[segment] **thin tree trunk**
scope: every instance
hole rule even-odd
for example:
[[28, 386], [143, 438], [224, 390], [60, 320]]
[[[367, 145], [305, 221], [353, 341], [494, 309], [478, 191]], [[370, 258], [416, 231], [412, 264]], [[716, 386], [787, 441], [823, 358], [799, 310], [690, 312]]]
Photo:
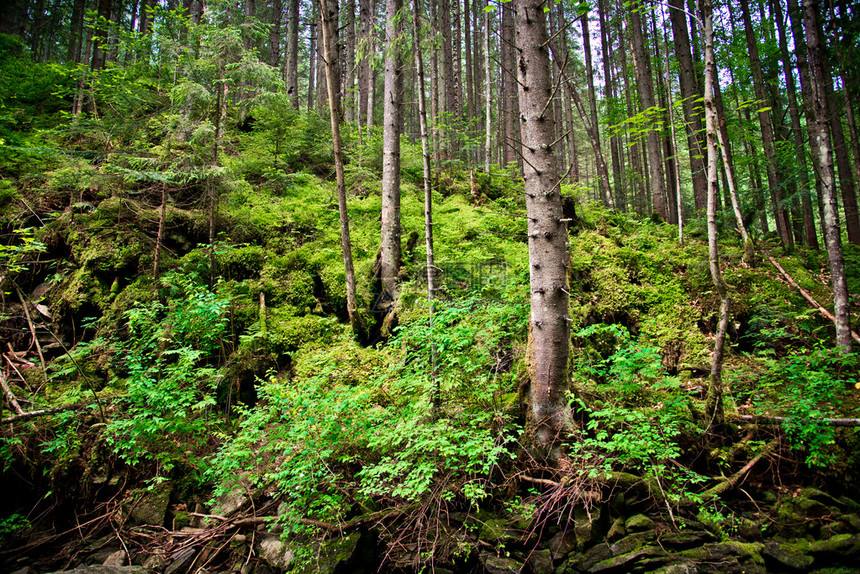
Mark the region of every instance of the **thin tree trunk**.
[[516, 102], [517, 94], [514, 46], [513, 48], [514, 36], [513, 14], [510, 3], [504, 3], [501, 9], [502, 14], [500, 47], [501, 65], [501, 85], [500, 102], [501, 121], [503, 126], [502, 135], [502, 158], [503, 167], [517, 160], [515, 149], [518, 141], [516, 127]]
[[402, 131], [403, 115], [402, 105], [403, 87], [403, 69], [398, 45], [402, 31], [401, 25], [397, 15], [402, 6], [402, 0], [386, 0], [386, 39], [383, 138], [381, 250], [380, 272], [383, 303], [393, 305], [396, 299], [401, 256], [400, 206], [400, 135]]
[[340, 131], [340, 117], [336, 77], [339, 73], [337, 55], [332, 28], [336, 27], [337, 17], [337, 3], [332, 0], [320, 0], [320, 13], [322, 17], [322, 25], [323, 59], [325, 64], [329, 114], [332, 134], [341, 237], [342, 255], [345, 267], [347, 308], [348, 317], [353, 330], [357, 334], [362, 331], [357, 311], [356, 283], [352, 258], [344, 170], [344, 164]]
[[485, 132], [484, 153], [485, 171], [490, 177], [491, 173], [491, 152], [492, 106], [491, 91], [492, 82], [491, 77], [490, 45], [491, 23], [490, 0], [486, 0], [486, 8], [484, 12], [484, 51], [485, 95], [484, 109], [485, 113]]
[[[612, 72], [612, 52], [606, 16], [606, 0], [598, 0], [598, 12], [601, 35], [602, 61], [604, 76], [604, 84], [605, 88], [604, 97], [614, 104], [616, 95], [614, 78]], [[617, 136], [609, 138], [616, 206], [623, 211], [626, 210], [625, 196], [622, 183], [621, 155]], [[573, 140], [572, 121], [570, 106], [565, 106], [569, 117], [569, 128], [571, 132], [571, 140]], [[571, 144], [571, 155], [573, 148]]]
[[780, 2], [776, 0], [770, 0], [771, 6], [777, 25], [783, 72], [788, 99], [788, 104], [792, 136], [797, 164], [804, 233], [804, 242], [818, 250], [819, 244], [816, 232], [811, 200], [811, 191], [805, 151], [803, 133], [800, 121], [800, 112], [797, 99], [796, 85], [792, 70], [790, 57], [787, 45], [787, 36]]
[[707, 131], [708, 181], [708, 200], [707, 215], [709, 250], [709, 264], [713, 283], [720, 297], [720, 315], [715, 340], [715, 344], [706, 403], [706, 414], [710, 418], [709, 427], [721, 427], [724, 421], [722, 378], [722, 365], [724, 352], [725, 336], [729, 320], [730, 302], [721, 271], [716, 220], [717, 186], [717, 153], [718, 121], [714, 98], [714, 85], [717, 80], [717, 74], [713, 48], [713, 24], [711, 0], [702, 0], [702, 15], [705, 46], [705, 84], [704, 97]]
[[[600, 180], [604, 205], [610, 209], [614, 209], [614, 203], [611, 190], [609, 173], [601, 148], [597, 110], [597, 101], [593, 78], [593, 68], [588, 11], [580, 15], [583, 38], [583, 45], [587, 72], [586, 76], [588, 89], [590, 120], [588, 129], [594, 151], [598, 176]], [[571, 90], [575, 100], [579, 100], [575, 92]]]
[[317, 62], [316, 63], [318, 49], [316, 44], [317, 36], [317, 5], [314, 1], [308, 23], [309, 31], [309, 47], [308, 80], [307, 109], [310, 113], [314, 108], [315, 96], [315, 86]]
[[825, 73], [824, 51], [819, 34], [818, 16], [815, 0], [803, 0], [803, 22], [806, 33], [806, 40], [813, 109], [814, 122], [806, 124], [814, 140], [813, 156], [817, 164], [822, 184], [824, 211], [824, 235], [829, 261], [834, 300], [834, 312], [836, 328], [836, 343], [846, 355], [851, 352], [851, 332], [849, 318], [849, 303], [840, 232], [836, 218], [835, 178], [828, 126], [828, 109]]
[[516, 24], [516, 43], [519, 55], [517, 68], [522, 129], [522, 154], [528, 224], [531, 300], [530, 350], [529, 354], [531, 379], [530, 396], [530, 423], [536, 445], [550, 449], [550, 457], [557, 454], [555, 447], [564, 432], [572, 427], [566, 395], [569, 338], [567, 281], [567, 225], [563, 219], [557, 158], [553, 146], [555, 130], [550, 99], [552, 89], [543, 0], [514, 0]]
[[347, 20], [343, 23], [345, 30], [344, 46], [346, 53], [346, 59], [343, 74], [344, 81], [342, 87], [343, 99], [342, 99], [346, 122], [352, 123], [356, 121], [355, 91], [356, 65], [356, 36], [355, 13], [355, 0], [347, 0], [345, 7], [345, 11], [342, 15]]
[[289, 0], [289, 28], [288, 33], [289, 37], [288, 42], [289, 46], [287, 52], [288, 57], [286, 78], [287, 78], [287, 92], [291, 99], [292, 105], [295, 110], [299, 110], [298, 66], [299, 46], [299, 0]]
[[160, 258], [163, 247], [163, 241], [165, 228], [166, 212], [166, 207], [168, 195], [167, 191], [166, 184], [162, 182], [161, 204], [159, 211], [159, 220], [154, 257], [153, 272], [153, 276], [157, 278], [160, 270]]
[[270, 65], [277, 68], [280, 62], [281, 50], [281, 34], [283, 10], [282, 0], [272, 0], [272, 21], [269, 32], [269, 56], [268, 60]]
[[747, 45], [752, 71], [755, 96], [761, 107], [758, 114], [763, 146], [766, 162], [766, 170], [772, 205], [773, 214], [776, 222], [777, 231], [784, 246], [789, 246], [793, 244], [793, 239], [791, 233], [791, 227], [787, 211], [783, 203], [784, 199], [780, 186], [781, 182], [778, 174], [774, 135], [769, 102], [765, 88], [755, 31], [753, 27], [749, 9], [748, 0], [740, 0], [741, 14], [743, 19]]
[[[436, 271], [433, 248], [432, 189], [431, 156], [427, 124], [425, 95], [424, 90], [424, 73], [419, 20], [420, 6], [419, 0], [414, 0], [413, 6], [413, 30], [415, 50], [413, 50], [415, 62], [419, 122], [422, 153], [424, 200], [426, 260], [425, 258], [429, 315], [429, 329], [432, 334], [435, 306], [434, 302], [435, 294], [435, 281]], [[431, 399], [434, 409], [438, 412], [441, 400], [439, 384], [435, 371], [435, 345], [431, 337], [431, 360], [430, 371], [432, 394]]]
[[[645, 46], [642, 20], [639, 10], [640, 4], [630, 10], [630, 28], [632, 35], [632, 47], [636, 76], [636, 81], [642, 112], [646, 112], [655, 108], [654, 90], [648, 63], [649, 59]], [[661, 121], [654, 120], [649, 122], [646, 138], [646, 146], [650, 179], [650, 186], [654, 212], [663, 219], [667, 220], [669, 216], [663, 175], [659, 133]]]

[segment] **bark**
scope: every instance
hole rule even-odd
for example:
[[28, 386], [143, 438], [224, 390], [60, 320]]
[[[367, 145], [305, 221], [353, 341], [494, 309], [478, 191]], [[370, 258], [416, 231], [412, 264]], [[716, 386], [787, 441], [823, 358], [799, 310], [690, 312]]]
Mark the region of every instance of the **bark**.
[[[567, 165], [568, 180], [571, 184], [577, 180], [575, 178], [576, 174], [575, 169], [577, 158], [575, 153], [576, 145], [573, 118], [573, 97], [571, 88], [568, 84], [568, 82], [564, 82], [564, 105], [562, 106], [564, 110], [564, 127], [567, 134], [566, 139]], [[569, 55], [568, 42], [567, 25], [564, 6], [562, 3], [558, 3], [558, 16], [560, 35], [561, 54], [565, 55]], [[616, 186], [615, 193], [620, 193], [620, 188]], [[557, 121], [561, 121], [560, 117]]]
[[157, 278], [160, 270], [160, 258], [163, 247], [163, 241], [165, 228], [166, 212], [166, 206], [168, 195], [165, 183], [162, 183], [161, 203], [159, 210], [159, 220], [154, 257], [153, 272], [153, 276]]
[[380, 270], [383, 304], [391, 304], [395, 301], [401, 258], [400, 199], [400, 135], [402, 131], [403, 115], [402, 105], [403, 85], [403, 66], [401, 56], [401, 40], [402, 28], [399, 20], [396, 16], [402, 7], [402, 0], [386, 0], [386, 35], [383, 139], [381, 246]]
[[684, 0], [669, 0], [669, 13], [673, 36], [673, 43], [679, 64], [679, 78], [684, 118], [688, 128], [686, 132], [690, 160], [695, 210], [700, 211], [706, 209], [707, 201], [707, 179], [705, 157], [705, 144], [702, 136], [703, 132], [700, 106], [695, 100], [699, 95], [689, 36], [684, 9]]
[[[484, 48], [485, 52], [484, 57], [485, 86], [486, 85], [484, 106], [485, 116], [484, 122], [485, 126], [484, 160], [485, 164], [485, 171], [489, 176], [491, 172], [491, 144], [492, 114], [491, 83], [490, 48], [490, 40], [491, 20], [490, 9], [484, 10]], [[490, 0], [486, 0], [486, 7], [490, 8]]]
[[316, 71], [317, 65], [316, 61], [317, 57], [317, 46], [316, 44], [317, 36], [316, 32], [317, 28], [317, 5], [314, 1], [308, 24], [309, 30], [309, 46], [308, 79], [307, 110], [310, 111], [314, 109], [315, 95], [315, 89]]
[[337, 16], [336, 0], [320, 0], [320, 13], [322, 17], [322, 25], [323, 59], [325, 63], [329, 114], [332, 133], [341, 237], [342, 255], [345, 267], [346, 281], [347, 313], [351, 325], [356, 335], [362, 331], [357, 311], [356, 283], [352, 258], [344, 170], [344, 164], [340, 131], [339, 127], [340, 121], [338, 95], [335, 78], [339, 75], [337, 52], [334, 42], [333, 28], [336, 28]]
[[98, 6], [96, 28], [93, 38], [93, 50], [91, 64], [91, 70], [99, 70], [103, 68], [106, 61], [106, 55], [108, 28], [108, 24], [111, 18], [112, 0], [98, 0]]
[[597, 110], [597, 101], [592, 72], [593, 68], [588, 11], [580, 15], [583, 38], [583, 46], [587, 71], [586, 75], [588, 90], [590, 121], [589, 135], [594, 149], [597, 171], [601, 184], [604, 205], [610, 209], [614, 209], [614, 203], [611, 190], [608, 169], [601, 148]]
[[706, 402], [706, 414], [710, 418], [709, 427], [721, 427], [724, 421], [722, 379], [722, 366], [725, 338], [729, 318], [730, 302], [721, 272], [716, 219], [717, 187], [717, 155], [718, 121], [714, 97], [714, 85], [717, 79], [717, 74], [713, 48], [713, 11], [711, 0], [702, 0], [701, 7], [705, 48], [705, 82], [704, 99], [706, 118], [708, 170], [708, 198], [707, 217], [709, 252], [709, 265], [713, 283], [720, 297], [720, 314], [718, 326], [715, 336], [715, 344]]
[[514, 0], [516, 27], [518, 89], [522, 138], [523, 169], [528, 220], [531, 303], [530, 347], [531, 401], [530, 424], [536, 444], [542, 447], [552, 447], [572, 425], [565, 398], [569, 344], [568, 296], [566, 291], [567, 229], [563, 220], [557, 157], [553, 146], [555, 129], [550, 99], [552, 92], [547, 31], [542, 0]]
[[280, 61], [281, 51], [280, 47], [281, 43], [282, 11], [283, 12], [282, 0], [272, 0], [272, 22], [270, 26], [269, 43], [269, 56], [268, 60], [270, 65], [274, 67], [278, 67]]
[[[209, 242], [210, 286], [214, 286], [216, 268], [215, 247], [217, 212], [219, 197], [219, 191], [215, 181], [209, 180]], [[219, 82], [217, 107], [218, 111], [216, 116], [212, 163], [213, 167], [218, 164], [218, 157], [219, 147], [223, 134], [224, 125], [226, 120], [228, 101], [228, 83], [222, 78]], [[221, 70], [221, 77], [225, 71]]]
[[803, 0], [803, 23], [805, 29], [813, 112], [814, 122], [806, 124], [814, 141], [813, 156], [817, 164], [822, 187], [824, 214], [824, 237], [829, 261], [834, 300], [834, 311], [836, 330], [836, 342], [844, 354], [851, 353], [851, 342], [849, 316], [849, 303], [839, 227], [836, 218], [835, 178], [828, 126], [828, 113], [827, 92], [825, 82], [825, 55], [821, 43], [816, 5], [814, 0]]
[[[605, 90], [604, 97], [614, 102], [616, 96], [614, 75], [612, 73], [612, 51], [606, 15], [606, 0], [598, 0], [598, 12], [601, 34], [602, 60]], [[626, 210], [625, 196], [622, 183], [622, 171], [618, 137], [609, 137], [615, 197], [617, 207], [622, 210]], [[569, 113], [570, 106], [565, 107]], [[569, 121], [570, 126], [572, 129], [572, 121]], [[571, 140], [574, 138], [571, 130]]]
[[[640, 12], [641, 4], [630, 11], [630, 24], [637, 89], [643, 113], [656, 108], [653, 84], [649, 67], [649, 59], [645, 45], [642, 20]], [[658, 131], [661, 127], [661, 121], [650, 121], [646, 137], [646, 148], [648, 156], [648, 163], [653, 211], [660, 217], [666, 221], [669, 217], [664, 180], [660, 147], [660, 139]]]
[[772, 9], [777, 25], [783, 73], [787, 95], [792, 137], [797, 164], [804, 236], [804, 242], [818, 250], [819, 244], [816, 232], [811, 200], [811, 191], [804, 144], [804, 140], [800, 119], [800, 110], [798, 104], [795, 79], [793, 73], [787, 43], [787, 36], [780, 2], [776, 0], [770, 0]]
[[343, 105], [346, 121], [350, 123], [356, 121], [355, 95], [356, 45], [355, 4], [355, 0], [347, 0], [342, 17], [346, 19], [343, 24], [345, 31], [344, 45], [346, 53], [346, 59], [343, 74], [344, 81], [342, 89], [343, 95]]
[[372, 0], [359, 0], [359, 34], [361, 46], [357, 68], [358, 96], [358, 108], [357, 119], [360, 126], [363, 125], [362, 119], [366, 118], [368, 94], [368, 79], [370, 72], [370, 54], [368, 48], [370, 42], [371, 26], [371, 4]]
[[[677, 226], [678, 220], [678, 196], [680, 191], [676, 186], [677, 177], [676, 166], [674, 159], [675, 155], [670, 130], [664, 128], [662, 134], [663, 164], [665, 168], [665, 180], [668, 215], [668, 222]], [[659, 64], [655, 69], [655, 80], [658, 87], [657, 91], [659, 107], [667, 111], [671, 106], [668, 85], [668, 74], [664, 75]], [[652, 34], [657, 62], [664, 60], [660, 51], [660, 39], [657, 29], [657, 16], [651, 16]], [[668, 120], [670, 114], [666, 111]]]
[[[427, 293], [429, 306], [429, 325], [431, 333], [433, 328], [436, 266], [434, 261], [432, 209], [432, 187], [431, 158], [427, 123], [424, 87], [424, 73], [419, 20], [420, 6], [419, 0], [414, 0], [413, 18], [414, 52], [420, 136], [422, 152], [424, 201], [425, 231]], [[440, 391], [438, 381], [435, 377], [435, 347], [431, 338], [431, 367], [432, 401], [434, 410], [438, 411], [440, 402]]]
[[766, 92], [758, 49], [758, 44], [750, 15], [748, 0], [740, 0], [741, 14], [743, 20], [747, 47], [752, 71], [755, 96], [760, 107], [758, 114], [763, 146], [766, 162], [766, 171], [772, 206], [778, 234], [783, 245], [788, 247], [794, 243], [791, 233], [791, 227], [787, 211], [783, 203], [784, 198], [780, 186], [781, 182], [777, 170], [777, 162], [773, 126], [770, 110], [771, 104]]
[[[81, 62], [81, 58], [83, 35], [83, 27], [85, 7], [86, 4], [85, 0], [74, 0], [71, 18], [71, 25], [67, 58], [68, 62], [77, 64]], [[146, 33], [146, 19], [147, 14], [145, 8], [148, 3], [144, 1], [141, 6], [141, 18], [140, 22], [142, 34]]]
[[463, 12], [465, 24], [463, 28], [464, 36], [465, 62], [466, 98], [467, 123], [475, 117], [475, 94], [474, 89], [472, 40], [471, 36], [472, 32], [472, 27], [471, 23], [472, 17], [472, 12], [470, 0], [464, 0]]
[[517, 102], [516, 104], [517, 95], [516, 76], [517, 72], [514, 68], [514, 20], [510, 3], [504, 3], [501, 9], [502, 16], [500, 49], [501, 63], [501, 69], [500, 115], [503, 127], [502, 132], [502, 163], [504, 167], [513, 162], [517, 161], [516, 150], [517, 135], [516, 130]]
[[295, 110], [299, 110], [298, 75], [299, 35], [299, 0], [289, 0], [288, 42], [287, 55], [286, 74], [287, 92], [291, 100], [292, 105]]

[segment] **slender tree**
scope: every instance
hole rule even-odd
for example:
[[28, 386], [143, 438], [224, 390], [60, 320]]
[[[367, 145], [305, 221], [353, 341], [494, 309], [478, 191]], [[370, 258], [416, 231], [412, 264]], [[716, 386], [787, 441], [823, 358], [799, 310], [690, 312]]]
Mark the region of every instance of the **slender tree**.
[[849, 318], [849, 303], [841, 241], [841, 236], [837, 220], [837, 212], [833, 159], [828, 124], [829, 120], [825, 72], [824, 51], [819, 33], [818, 12], [815, 0], [803, 0], [803, 23], [805, 30], [813, 113], [814, 121], [807, 124], [813, 143], [813, 155], [822, 184], [824, 215], [823, 228], [830, 269], [834, 301], [834, 311], [836, 330], [836, 341], [843, 353], [851, 353], [851, 332]]
[[357, 308], [356, 284], [352, 257], [344, 171], [344, 165], [340, 129], [340, 118], [339, 101], [335, 78], [339, 73], [337, 55], [332, 30], [337, 24], [337, 0], [319, 0], [322, 19], [321, 27], [323, 50], [322, 54], [326, 71], [326, 85], [328, 93], [328, 105], [332, 135], [340, 225], [342, 254], [346, 276], [347, 313], [354, 332], [361, 332]]
[[403, 94], [403, 75], [400, 13], [402, 6], [402, 0], [386, 0], [385, 81], [384, 94], [382, 194], [381, 253], [380, 259], [381, 295], [385, 303], [393, 303], [395, 299], [401, 259], [400, 200], [400, 138], [403, 120], [402, 102]]
[[531, 369], [530, 408], [530, 422], [536, 444], [546, 447], [553, 445], [572, 424], [566, 404], [567, 363], [569, 350], [568, 297], [566, 288], [567, 266], [567, 226], [563, 218], [555, 139], [555, 124], [550, 100], [553, 89], [551, 80], [547, 30], [544, 12], [544, 0], [514, 0], [516, 32], [518, 91], [521, 122], [523, 167], [528, 225], [531, 301], [530, 354]]

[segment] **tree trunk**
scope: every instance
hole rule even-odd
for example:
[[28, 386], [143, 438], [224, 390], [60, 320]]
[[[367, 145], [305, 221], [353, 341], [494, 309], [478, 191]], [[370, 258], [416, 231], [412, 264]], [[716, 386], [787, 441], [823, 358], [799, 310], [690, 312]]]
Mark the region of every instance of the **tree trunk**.
[[[433, 327], [436, 267], [434, 262], [432, 208], [432, 189], [431, 156], [427, 124], [425, 95], [424, 90], [424, 74], [421, 44], [419, 13], [420, 13], [420, 0], [414, 0], [413, 19], [414, 54], [417, 89], [418, 110], [422, 153], [424, 199], [425, 231], [427, 293], [429, 306], [429, 327], [432, 334]], [[435, 376], [435, 347], [431, 337], [431, 398], [434, 409], [438, 412], [440, 401], [440, 390], [438, 381]]]
[[277, 68], [280, 62], [281, 50], [281, 32], [283, 9], [282, 0], [272, 0], [272, 20], [269, 31], [269, 48], [268, 61], [270, 65]]
[[786, 84], [792, 136], [797, 164], [805, 243], [818, 250], [819, 244], [816, 232], [811, 200], [811, 191], [805, 151], [803, 133], [800, 121], [800, 112], [797, 99], [795, 79], [793, 75], [787, 43], [787, 36], [780, 2], [776, 0], [770, 0], [771, 8], [777, 22], [777, 26], [784, 79]]
[[402, 129], [403, 118], [402, 114], [403, 78], [402, 62], [398, 45], [402, 31], [400, 20], [396, 17], [402, 6], [402, 0], [386, 0], [385, 55], [385, 69], [383, 141], [381, 242], [381, 259], [380, 263], [381, 295], [383, 304], [393, 304], [395, 300], [401, 259], [400, 200], [400, 136]]
[[836, 342], [844, 354], [851, 353], [851, 334], [849, 318], [849, 303], [840, 233], [836, 217], [835, 179], [828, 127], [828, 113], [827, 92], [825, 82], [825, 55], [819, 34], [818, 16], [815, 0], [803, 0], [803, 23], [805, 29], [814, 122], [806, 124], [814, 141], [813, 157], [817, 164], [822, 186], [824, 210], [824, 235], [829, 261], [834, 300], [834, 312], [836, 328]]
[[[85, 0], [74, 0], [72, 11], [68, 53], [67, 58], [68, 62], [76, 64], [81, 62], [81, 57], [83, 38], [83, 30], [85, 6], [86, 4]], [[144, 35], [146, 33], [145, 26], [146, 2], [143, 1], [141, 15], [141, 30]]]
[[357, 311], [356, 285], [351, 250], [351, 245], [347, 207], [343, 153], [339, 126], [340, 122], [338, 95], [335, 78], [339, 75], [338, 63], [333, 31], [337, 22], [337, 5], [335, 0], [320, 0], [320, 13], [322, 17], [322, 27], [323, 59], [325, 63], [328, 107], [332, 133], [341, 237], [342, 253], [345, 268], [346, 282], [347, 312], [353, 331], [357, 334], [362, 331]]
[[342, 17], [346, 19], [343, 23], [345, 30], [344, 46], [346, 53], [346, 59], [343, 72], [344, 79], [342, 88], [343, 98], [342, 99], [346, 122], [352, 123], [356, 121], [355, 95], [356, 45], [355, 4], [355, 0], [347, 0]]
[[299, 0], [289, 0], [289, 21], [287, 58], [288, 58], [286, 74], [287, 86], [287, 93], [291, 100], [292, 105], [295, 110], [299, 110], [298, 73], [299, 41]]
[[[583, 46], [587, 71], [586, 76], [588, 89], [590, 126], [588, 130], [594, 151], [598, 176], [600, 181], [604, 205], [610, 209], [614, 209], [614, 203], [611, 190], [609, 174], [600, 143], [599, 126], [597, 112], [597, 101], [593, 78], [593, 68], [588, 12], [586, 11], [580, 15], [583, 38]], [[572, 89], [572, 94], [576, 93]]]
[[308, 112], [314, 109], [315, 95], [315, 89], [316, 71], [317, 65], [316, 61], [318, 52], [316, 44], [317, 34], [316, 36], [317, 24], [317, 6], [314, 2], [308, 23], [309, 29], [309, 51], [308, 74], [308, 81], [307, 108]]
[[492, 125], [491, 72], [490, 49], [491, 21], [490, 0], [486, 0], [486, 8], [484, 11], [484, 51], [485, 95], [484, 109], [485, 113], [484, 123], [485, 125], [485, 138], [484, 151], [485, 171], [489, 176], [491, 173], [491, 133]]
[[722, 379], [721, 375], [725, 338], [729, 318], [730, 302], [725, 284], [721, 273], [716, 219], [717, 187], [717, 153], [718, 121], [714, 98], [714, 85], [718, 79], [713, 48], [713, 24], [711, 0], [703, 0], [701, 6], [705, 47], [705, 84], [704, 97], [707, 131], [708, 187], [707, 221], [709, 246], [709, 264], [713, 283], [720, 297], [720, 315], [715, 340], [715, 344], [706, 403], [706, 415], [710, 418], [709, 427], [721, 427], [724, 421]]
[[[655, 108], [654, 88], [649, 67], [649, 58], [645, 47], [642, 20], [639, 10], [640, 4], [630, 10], [630, 28], [632, 35], [633, 54], [636, 77], [636, 81], [642, 112], [646, 112]], [[648, 130], [646, 136], [646, 143], [653, 209], [656, 214], [666, 221], [669, 216], [663, 175], [659, 132], [661, 122], [655, 120], [649, 122]]]
[[106, 51], [108, 36], [108, 27], [112, 11], [112, 0], [98, 0], [97, 22], [93, 39], [93, 50], [91, 64], [91, 69], [95, 71], [104, 68], [107, 55]]
[[153, 272], [153, 276], [157, 278], [160, 270], [160, 257], [163, 246], [163, 241], [165, 228], [166, 212], [166, 207], [168, 195], [165, 182], [162, 182], [161, 204], [159, 211], [159, 221], [154, 255]]
[[750, 15], [748, 0], [740, 0], [741, 14], [743, 19], [747, 45], [752, 71], [755, 96], [760, 107], [758, 114], [763, 146], [766, 162], [766, 170], [772, 205], [773, 214], [775, 219], [778, 234], [784, 247], [792, 245], [793, 241], [788, 213], [783, 203], [783, 196], [780, 185], [780, 179], [778, 175], [774, 136], [769, 100], [765, 88], [758, 48], [758, 44]]
[[514, 19], [510, 3], [503, 3], [501, 10], [502, 14], [500, 52], [501, 62], [501, 69], [500, 115], [503, 127], [501, 144], [502, 148], [502, 159], [503, 167], [517, 160], [516, 151], [517, 139], [516, 126], [516, 107], [517, 91], [516, 82], [517, 72], [514, 68], [515, 64], [514, 44]]
[[528, 224], [531, 302], [530, 350], [529, 355], [531, 379], [530, 396], [531, 406], [529, 423], [536, 443], [539, 447], [550, 448], [550, 456], [556, 455], [555, 445], [573, 425], [566, 405], [567, 366], [569, 347], [567, 276], [567, 226], [563, 219], [557, 158], [553, 146], [555, 130], [550, 99], [552, 90], [543, 0], [514, 0], [516, 25], [516, 43], [519, 56], [517, 64], [519, 104], [521, 116], [523, 166]]
[[472, 31], [472, 9], [470, 4], [470, 0], [464, 0], [464, 6], [463, 10], [464, 20], [464, 40], [465, 62], [466, 97], [467, 125], [471, 125], [471, 121], [475, 118], [475, 99], [473, 70]]
[[707, 179], [701, 113], [696, 100], [698, 96], [696, 75], [684, 9], [684, 0], [669, 0], [669, 12], [675, 50], [679, 65], [679, 76], [684, 118], [688, 128], [686, 132], [690, 160], [695, 210], [700, 211], [706, 209], [707, 201]]
[[[604, 97], [609, 100], [610, 104], [614, 103], [616, 95], [614, 78], [612, 72], [612, 52], [607, 23], [605, 0], [598, 0], [598, 11], [601, 34], [602, 62], [604, 74], [604, 82], [605, 88]], [[626, 210], [625, 196], [622, 183], [621, 153], [620, 155], [618, 136], [609, 137], [616, 207], [623, 211]], [[573, 141], [572, 122], [572, 117], [568, 128], [572, 130], [570, 137]], [[570, 115], [570, 106], [566, 106], [566, 110]], [[571, 144], [571, 154], [574, 148]]]

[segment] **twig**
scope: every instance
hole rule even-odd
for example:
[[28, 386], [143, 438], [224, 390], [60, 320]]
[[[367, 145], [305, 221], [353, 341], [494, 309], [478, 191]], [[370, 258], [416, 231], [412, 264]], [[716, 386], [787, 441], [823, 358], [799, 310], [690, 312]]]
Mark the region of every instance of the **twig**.
[[76, 403], [53, 408], [26, 412], [22, 412], [17, 415], [0, 420], [2, 424], [22, 422], [34, 418], [71, 410], [76, 410], [83, 409], [91, 405], [93, 403]]
[[47, 384], [48, 378], [46, 368], [46, 364], [40, 343], [37, 335], [36, 330], [31, 318], [28, 307], [29, 299], [25, 297], [16, 283], [15, 288], [22, 305], [28, 325], [40, 359], [40, 366], [45, 383]]
[[[796, 283], [793, 279], [770, 254], [766, 254], [771, 263], [776, 267], [791, 286], [797, 289], [806, 300], [828, 319], [835, 323], [836, 321], [835, 317], [825, 308], [820, 304], [805, 290]], [[851, 337], [860, 344], [860, 335], [859, 335], [851, 329]]]
[[776, 448], [778, 442], [772, 441], [765, 446], [760, 452], [738, 471], [729, 477], [708, 490], [704, 494], [704, 502], [718, 497], [725, 492], [735, 487], [758, 462]]
[[11, 390], [7, 383], [6, 378], [4, 373], [0, 369], [0, 384], [12, 409], [17, 412], [19, 416], [24, 414], [23, 410], [20, 406], [14, 394]]
[[[784, 422], [796, 420], [802, 420], [797, 417], [776, 416], [754, 415], [737, 415], [741, 421], [759, 424], [771, 424], [775, 425]], [[820, 423], [826, 426], [841, 427], [860, 427], [860, 418], [815, 418], [816, 422]]]

